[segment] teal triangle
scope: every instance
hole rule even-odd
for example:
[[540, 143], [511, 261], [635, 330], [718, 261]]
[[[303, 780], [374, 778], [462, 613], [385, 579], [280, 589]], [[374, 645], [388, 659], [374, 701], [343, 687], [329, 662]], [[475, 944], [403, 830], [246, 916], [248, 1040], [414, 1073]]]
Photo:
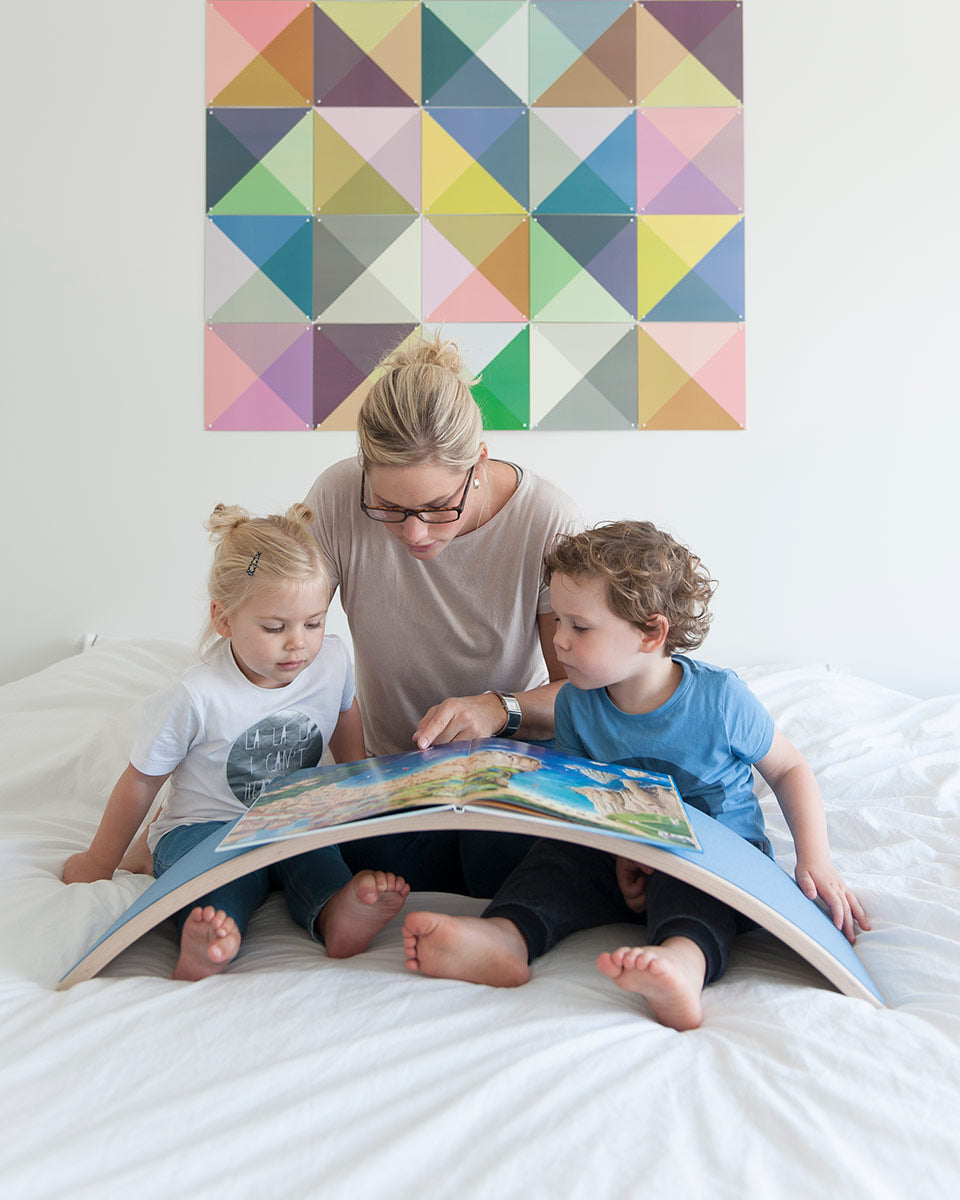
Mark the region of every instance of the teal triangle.
[[436, 92], [474, 56], [472, 51], [427, 7], [423, 5], [421, 22], [422, 66], [422, 89], [424, 102], [432, 102]]
[[287, 241], [262, 267], [263, 272], [305, 313], [311, 313], [312, 291], [312, 232], [311, 223], [302, 223], [301, 230]]
[[562, 183], [539, 204], [534, 211], [539, 214], [556, 213], [585, 214], [617, 214], [632, 212], [631, 205], [620, 196], [585, 163], [581, 163]]

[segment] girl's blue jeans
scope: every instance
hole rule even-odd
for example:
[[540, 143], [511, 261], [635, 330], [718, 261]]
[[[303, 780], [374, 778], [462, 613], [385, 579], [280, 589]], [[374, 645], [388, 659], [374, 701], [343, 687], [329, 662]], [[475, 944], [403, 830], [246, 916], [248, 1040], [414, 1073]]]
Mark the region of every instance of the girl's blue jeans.
[[[283, 889], [290, 916], [317, 941], [323, 943], [316, 925], [317, 918], [327, 901], [352, 878], [353, 873], [344, 862], [338, 846], [330, 846], [295, 856], [273, 865], [253, 871], [206, 894], [175, 915], [180, 929], [193, 907], [209, 906], [222, 910], [234, 920], [242, 934], [250, 916], [265, 900], [271, 888]], [[201, 841], [231, 823], [203, 822], [175, 827], [161, 838], [154, 851], [154, 873], [158, 877]]]

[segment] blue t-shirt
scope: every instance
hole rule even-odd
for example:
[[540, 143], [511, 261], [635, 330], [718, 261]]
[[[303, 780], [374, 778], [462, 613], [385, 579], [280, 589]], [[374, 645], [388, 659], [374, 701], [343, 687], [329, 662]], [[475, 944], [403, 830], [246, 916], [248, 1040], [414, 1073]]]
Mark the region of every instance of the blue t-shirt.
[[769, 852], [760, 805], [753, 791], [752, 764], [765, 757], [772, 744], [775, 724], [767, 711], [734, 672], [674, 654], [684, 674], [674, 694], [659, 709], [643, 714], [624, 713], [610, 700], [605, 688], [580, 690], [567, 682], [558, 693], [555, 708], [555, 747], [558, 751], [600, 762], [620, 764], [671, 775], [683, 800]]

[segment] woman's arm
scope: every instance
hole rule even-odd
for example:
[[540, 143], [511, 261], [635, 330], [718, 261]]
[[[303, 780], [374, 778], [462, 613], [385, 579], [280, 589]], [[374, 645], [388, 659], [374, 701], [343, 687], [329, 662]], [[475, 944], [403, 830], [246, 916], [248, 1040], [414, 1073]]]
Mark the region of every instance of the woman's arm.
[[366, 757], [361, 714], [357, 700], [355, 698], [350, 707], [341, 713], [336, 726], [329, 740], [329, 748], [334, 759], [338, 763], [357, 761]]
[[147, 776], [129, 764], [112, 790], [97, 831], [87, 850], [70, 856], [64, 867], [63, 878], [65, 883], [86, 882], [111, 878], [130, 842], [170, 773], [160, 776]]
[[[456, 740], [469, 740], [494, 737], [504, 728], [506, 717], [503, 705], [495, 692], [478, 695], [449, 698], [430, 708], [421, 720], [414, 733], [413, 740], [419, 749]], [[567, 676], [557, 658], [553, 642], [556, 620], [552, 612], [538, 614], [538, 635], [551, 682], [515, 695], [521, 707], [523, 719], [516, 736], [520, 739], [545, 740], [552, 737], [554, 729], [553, 709], [556, 696]]]
[[822, 795], [811, 767], [801, 754], [777, 728], [768, 754], [755, 765], [774, 793], [792, 834], [797, 856], [795, 876], [802, 891], [810, 899], [820, 898], [830, 910], [835, 925], [852, 943], [855, 939], [854, 920], [864, 931], [870, 928], [864, 909], [855, 895], [846, 886], [831, 860]]

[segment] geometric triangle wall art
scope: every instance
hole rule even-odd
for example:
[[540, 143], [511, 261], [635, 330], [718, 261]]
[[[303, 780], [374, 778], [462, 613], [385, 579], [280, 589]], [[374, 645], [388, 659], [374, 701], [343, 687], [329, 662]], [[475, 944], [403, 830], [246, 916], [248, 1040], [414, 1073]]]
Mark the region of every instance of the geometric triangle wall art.
[[206, 391], [205, 422], [209, 430], [301, 430], [313, 427], [312, 343], [313, 333], [310, 324], [222, 324], [207, 326], [205, 353]]
[[415, 0], [378, 0], [368, 3], [358, 3], [354, 0], [320, 0], [316, 6], [314, 30], [315, 66], [315, 104], [324, 107], [351, 107], [355, 106], [400, 107], [419, 105], [420, 97], [421, 40], [419, 3]]
[[637, 428], [637, 374], [636, 327], [631, 323], [607, 324], [545, 324], [534, 326], [531, 336], [531, 368], [534, 381], [531, 390], [531, 428], [547, 430], [597, 429], [616, 430]]
[[742, 429], [744, 424], [744, 330], [739, 324], [681, 322], [677, 323], [650, 323], [638, 328], [638, 414], [641, 427], [648, 429]]
[[206, 427], [212, 429], [350, 429], [381, 357], [419, 330], [441, 330], [460, 344], [488, 430], [744, 428], [744, 212], [742, 3], [727, 0], [210, 0], [206, 7], [206, 186], [205, 209]]
[[424, 337], [439, 334], [457, 344], [467, 371], [476, 381], [472, 388], [472, 393], [482, 412], [484, 428], [522, 430], [530, 427], [530, 325], [524, 322], [486, 323], [468, 323], [446, 322], [439, 326], [423, 326]]
[[534, 105], [559, 107], [630, 106], [636, 103], [636, 6], [626, 0], [540, 0], [532, 8], [530, 17], [531, 101]]
[[366, 393], [378, 375], [378, 364], [385, 355], [408, 340], [420, 326], [413, 324], [334, 323], [315, 327], [313, 364], [317, 383], [313, 416], [317, 429], [355, 430], [358, 410]]
[[489, 0], [485, 4], [464, 0], [426, 0], [423, 6], [422, 27], [422, 53], [423, 63], [422, 94], [424, 107], [442, 106], [480, 108], [522, 105], [527, 104], [528, 48], [526, 4], [521, 0]]
[[207, 4], [207, 104], [214, 106], [249, 106], [310, 107], [313, 95], [313, 8], [299, 0], [213, 0]]
[[637, 96], [640, 104], [664, 107], [680, 105], [695, 107], [736, 107], [742, 98], [742, 4], [737, 0], [648, 0], [637, 9]]

